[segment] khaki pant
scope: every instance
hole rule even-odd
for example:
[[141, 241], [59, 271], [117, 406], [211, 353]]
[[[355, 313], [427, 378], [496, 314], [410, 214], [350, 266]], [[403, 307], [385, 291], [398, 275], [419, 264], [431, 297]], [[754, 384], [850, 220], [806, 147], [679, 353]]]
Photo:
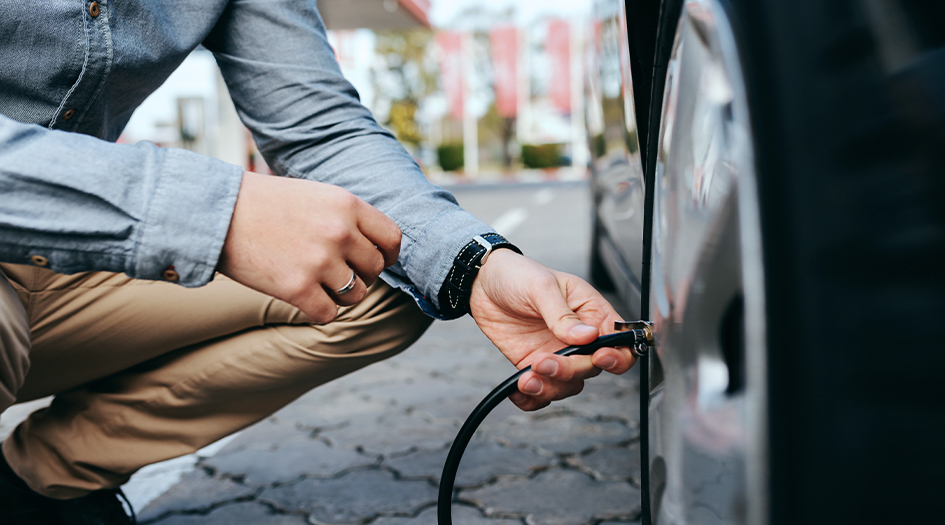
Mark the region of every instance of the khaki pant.
[[[408, 296], [378, 281], [358, 305], [340, 308], [338, 319], [326, 325], [314, 325], [294, 307], [245, 287], [220, 275], [207, 286], [191, 290], [169, 283], [133, 280], [121, 274], [101, 273], [63, 275], [35, 267], [0, 265], [11, 285], [0, 275], [0, 411], [10, 404], [56, 394], [51, 406], [30, 415], [3, 444], [3, 452], [12, 468], [36, 491], [54, 498], [77, 497], [96, 489], [119, 486], [144, 465], [187, 454], [264, 418], [312, 388], [397, 353], [415, 341], [431, 323]], [[14, 289], [22, 307], [7, 300]], [[22, 334], [26, 321], [30, 329], [28, 342]]]

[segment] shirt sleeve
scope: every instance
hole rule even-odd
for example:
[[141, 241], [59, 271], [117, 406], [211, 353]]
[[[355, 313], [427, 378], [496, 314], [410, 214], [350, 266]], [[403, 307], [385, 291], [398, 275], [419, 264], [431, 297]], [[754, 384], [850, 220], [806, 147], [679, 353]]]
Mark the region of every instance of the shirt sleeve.
[[458, 252], [473, 236], [492, 231], [490, 227], [462, 209], [450, 193], [428, 182], [419, 167], [391, 134], [379, 126], [359, 100], [356, 90], [344, 79], [326, 37], [325, 28], [313, 0], [273, 0], [265, 2], [240, 0], [232, 1], [203, 45], [213, 51], [241, 119], [250, 128], [263, 155], [276, 174], [309, 179], [341, 186], [362, 198], [394, 220], [404, 233], [399, 261], [382, 277], [390, 283], [412, 292], [426, 313], [439, 317], [438, 292]]
[[126, 273], [136, 279], [161, 279], [164, 271], [173, 268], [183, 286], [200, 286], [211, 280], [228, 228], [242, 177], [242, 168], [184, 150], [159, 148], [147, 142], [135, 145], [115, 144], [82, 134], [51, 130], [34, 124], [25, 124], [0, 116], [0, 261], [21, 264], [39, 263], [61, 273], [96, 270]]

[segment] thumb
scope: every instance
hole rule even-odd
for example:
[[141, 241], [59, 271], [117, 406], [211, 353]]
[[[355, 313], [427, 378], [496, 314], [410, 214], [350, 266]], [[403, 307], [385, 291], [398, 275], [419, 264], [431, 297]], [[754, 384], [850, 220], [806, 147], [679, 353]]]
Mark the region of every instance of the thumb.
[[534, 306], [556, 338], [567, 345], [578, 345], [590, 343], [599, 336], [599, 329], [583, 323], [576, 313], [569, 307], [562, 291], [559, 286], [533, 288], [533, 296]]

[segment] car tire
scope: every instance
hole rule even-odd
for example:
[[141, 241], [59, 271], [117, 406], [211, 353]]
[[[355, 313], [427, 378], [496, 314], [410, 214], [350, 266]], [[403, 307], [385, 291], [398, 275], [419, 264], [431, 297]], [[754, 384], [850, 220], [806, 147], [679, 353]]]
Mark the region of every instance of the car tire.
[[[763, 385], [764, 428], [755, 447], [763, 456], [763, 500], [745, 504], [761, 509], [759, 514], [743, 513], [735, 522], [768, 523], [921, 523], [942, 515], [940, 495], [945, 477], [945, 453], [940, 441], [945, 433], [945, 384], [939, 377], [945, 368], [945, 199], [945, 42], [935, 29], [945, 25], [941, 6], [922, 2], [730, 0], [719, 4], [729, 18], [742, 67], [750, 116], [757, 187], [751, 197], [757, 209], [763, 271], [764, 331], [762, 369], [748, 367], [748, 382]], [[646, 134], [647, 217], [642, 310], [649, 315], [656, 170], [666, 71], [683, 3], [669, 0], [661, 2], [648, 111], [640, 127]], [[662, 488], [651, 482], [670, 468], [649, 463], [649, 422], [643, 421], [644, 524], [653, 517]], [[903, 24], [915, 37], [911, 46], [901, 46]], [[642, 388], [644, 415], [651, 401], [649, 384]], [[640, 376], [652, 378], [657, 360], [646, 370]]]
[[614, 290], [615, 286], [602, 260], [600, 252], [601, 235], [603, 235], [601, 226], [595, 210], [595, 216], [592, 221], [591, 245], [589, 262], [590, 282], [600, 291], [610, 292]]

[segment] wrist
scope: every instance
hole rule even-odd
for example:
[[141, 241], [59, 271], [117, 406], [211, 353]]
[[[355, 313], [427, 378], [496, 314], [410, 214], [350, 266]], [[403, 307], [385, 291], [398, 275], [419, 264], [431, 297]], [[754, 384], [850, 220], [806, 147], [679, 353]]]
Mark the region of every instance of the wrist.
[[475, 286], [484, 279], [488, 279], [490, 272], [500, 267], [510, 259], [515, 258], [524, 257], [520, 253], [516, 252], [511, 249], [502, 247], [495, 248], [488, 258], [486, 262], [482, 263], [481, 267], [471, 286]]
[[461, 249], [448, 273], [438, 295], [440, 310], [448, 318], [460, 317], [469, 312], [469, 301], [473, 284], [476, 280], [483, 266], [490, 263], [494, 255], [503, 258], [511, 252], [521, 254], [520, 250], [499, 234], [493, 233], [486, 233], [475, 237]]

